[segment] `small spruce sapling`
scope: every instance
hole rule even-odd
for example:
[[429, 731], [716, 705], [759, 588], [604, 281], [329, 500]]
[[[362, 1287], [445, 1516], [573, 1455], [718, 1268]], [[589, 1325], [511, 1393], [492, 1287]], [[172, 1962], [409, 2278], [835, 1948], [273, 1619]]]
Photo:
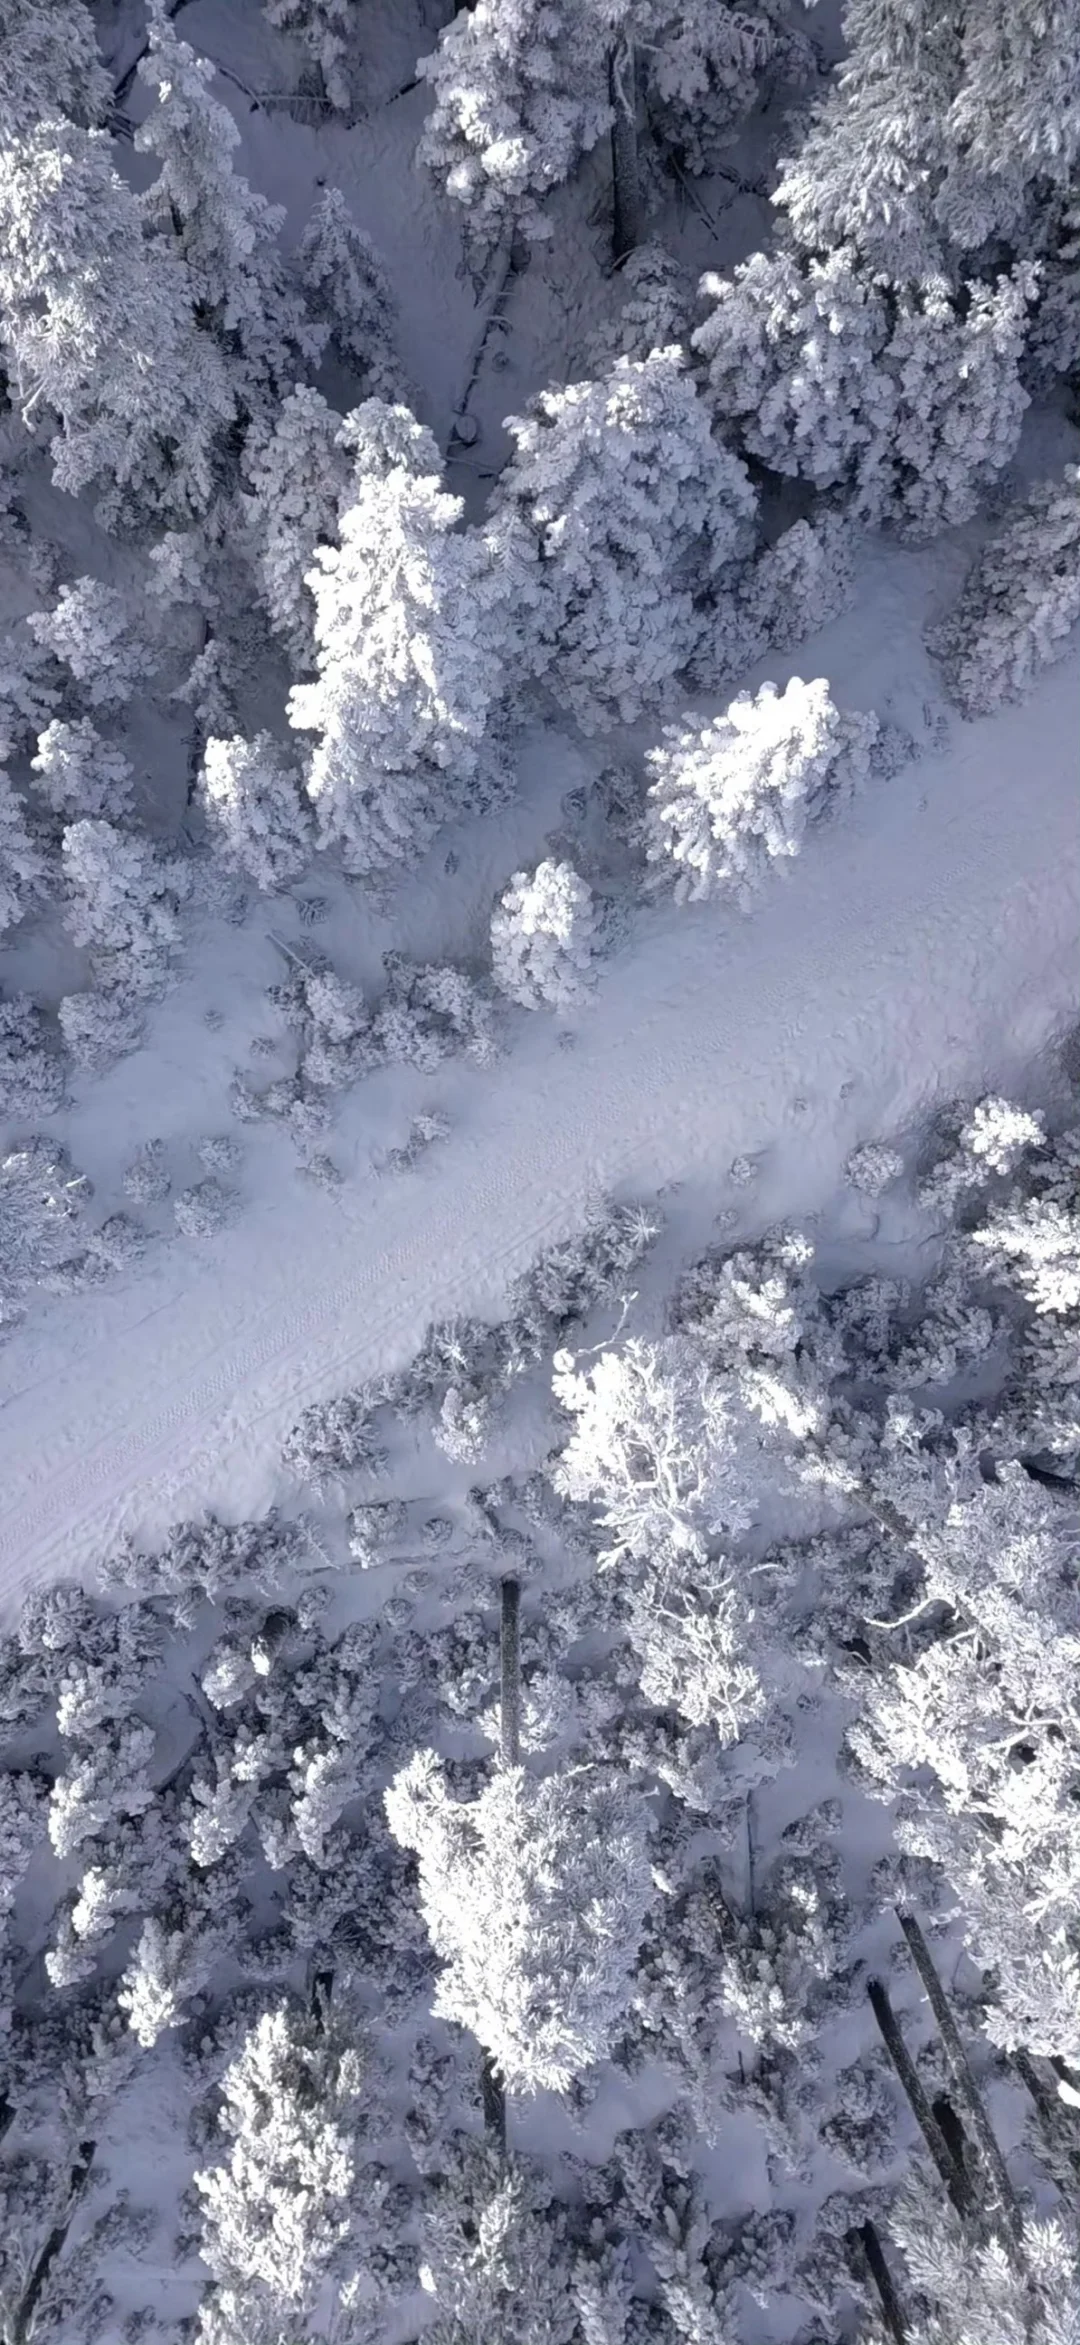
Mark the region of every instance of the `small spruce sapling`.
[[396, 344], [396, 310], [389, 279], [372, 241], [357, 225], [340, 189], [328, 186], [320, 196], [310, 216], [297, 251], [297, 265], [312, 314], [323, 324], [341, 361], [360, 376], [363, 396], [393, 403], [407, 401], [408, 391]]
[[494, 982], [512, 999], [528, 1009], [546, 1005], [562, 1011], [576, 1006], [587, 990], [598, 939], [597, 919], [591, 890], [569, 864], [548, 859], [531, 874], [516, 872], [492, 916], [491, 932]]

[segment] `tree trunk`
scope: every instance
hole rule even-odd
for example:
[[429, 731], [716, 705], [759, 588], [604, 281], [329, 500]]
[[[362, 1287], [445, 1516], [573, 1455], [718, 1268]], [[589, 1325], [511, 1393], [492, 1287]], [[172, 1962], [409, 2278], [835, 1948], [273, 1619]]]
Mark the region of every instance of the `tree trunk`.
[[871, 2275], [880, 2303], [885, 2326], [896, 2345], [906, 2345], [906, 2331], [899, 2300], [889, 2271], [876, 2227], [868, 2220], [848, 2233], [848, 2242], [860, 2250]]
[[51, 2270], [63, 2247], [81, 2195], [88, 2179], [97, 2143], [90, 2141], [81, 2144], [70, 2177], [68, 2206], [64, 2219], [51, 2230], [34, 2264], [25, 2290], [13, 2314], [10, 2335], [12, 2345], [27, 2345], [32, 2331], [34, 2314]]
[[883, 2248], [873, 2223], [855, 2223], [855, 2230], [848, 2230], [848, 2247], [860, 2248], [881, 2303], [881, 2316], [895, 2345], [907, 2345], [907, 2334], [900, 2304]]
[[488, 2054], [483, 2051], [481, 2078], [482, 2104], [485, 2129], [501, 2156], [505, 2158], [507, 2143], [506, 2112], [506, 2099], [504, 2086]]
[[884, 2043], [934, 2162], [958, 2214], [969, 2220], [977, 2218], [977, 2206], [966, 2171], [953, 2157], [906, 2046], [886, 1989], [881, 1981], [872, 1978], [868, 1984], [868, 1994]]
[[507, 1767], [516, 1767], [520, 1764], [521, 1712], [520, 1638], [520, 1583], [515, 1577], [506, 1577], [501, 1584], [501, 1757]]
[[999, 2200], [1005, 2225], [1014, 2249], [1021, 2249], [1023, 2238], [1022, 2217], [1000, 2148], [990, 2125], [949, 2004], [920, 1926], [912, 1914], [900, 1910], [897, 1916], [937, 2020], [950, 2070], [971, 2124], [972, 2133], [988, 2177]]
[[613, 257], [616, 265], [625, 260], [641, 241], [642, 217], [639, 165], [635, 57], [633, 44], [622, 36], [609, 53], [608, 68], [609, 98], [614, 116], [611, 137], [613, 191]]

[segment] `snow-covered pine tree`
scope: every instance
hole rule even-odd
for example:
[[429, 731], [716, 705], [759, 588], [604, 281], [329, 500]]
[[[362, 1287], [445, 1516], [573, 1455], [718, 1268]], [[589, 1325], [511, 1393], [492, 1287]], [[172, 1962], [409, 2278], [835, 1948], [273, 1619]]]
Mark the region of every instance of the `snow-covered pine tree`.
[[342, 434], [342, 419], [312, 386], [301, 385], [287, 395], [270, 420], [253, 424], [245, 442], [243, 469], [251, 491], [245, 503], [259, 591], [273, 629], [284, 639], [299, 674], [309, 673], [315, 664], [315, 603], [307, 579], [318, 546], [335, 542], [341, 506], [347, 502], [354, 472]]
[[689, 340], [693, 302], [693, 281], [661, 243], [652, 241], [630, 253], [612, 281], [620, 305], [589, 338], [584, 355], [583, 375], [607, 374], [620, 356], [643, 361], [654, 351], [685, 345]]
[[421, 1903], [432, 1942], [444, 1965], [434, 2006], [441, 2015], [473, 2030], [510, 2092], [562, 2091], [609, 2051], [626, 2013], [644, 1918], [653, 1897], [644, 1806], [639, 1797], [595, 1772], [576, 1767], [537, 1779], [520, 1766], [500, 1766], [474, 1801], [454, 1801], [436, 1755], [424, 1750], [399, 1774], [385, 1797], [391, 1832], [419, 1858]]
[[546, 859], [532, 873], [516, 872], [498, 903], [491, 922], [493, 973], [500, 990], [528, 1009], [546, 1005], [562, 1010], [575, 1006], [587, 989], [598, 936], [595, 909], [591, 890], [569, 863]]
[[588, 1372], [578, 1371], [572, 1353], [560, 1350], [554, 1358], [553, 1394], [571, 1422], [571, 1433], [552, 1471], [553, 1486], [566, 1499], [596, 1506], [600, 1525], [612, 1537], [600, 1560], [604, 1565], [641, 1563], [654, 1554], [699, 1556], [713, 1532], [744, 1530], [751, 1519], [746, 1486], [737, 1454], [737, 1431], [729, 1398], [719, 1381], [705, 1372], [685, 1342], [674, 1338], [659, 1346], [632, 1337], [620, 1350], [604, 1352]]
[[910, 536], [928, 536], [971, 516], [987, 486], [1014, 454], [1028, 398], [1020, 379], [1025, 323], [1035, 284], [1030, 269], [1019, 267], [992, 286], [971, 282], [958, 297], [941, 277], [893, 288], [870, 272], [850, 244], [833, 249], [822, 259], [785, 250], [755, 255], [728, 280], [707, 275], [702, 288], [716, 306], [692, 339], [709, 366], [709, 393], [720, 425], [738, 433], [747, 451], [778, 473], [806, 477], [821, 489], [841, 486], [853, 492], [855, 509]]
[[277, 239], [285, 211], [255, 192], [233, 166], [239, 134], [230, 112], [210, 92], [216, 68], [179, 38], [164, 0], [150, 0], [148, 48], [138, 72], [156, 101], [135, 136], [138, 148], [159, 158], [160, 172], [140, 201], [152, 251], [168, 245], [187, 268], [198, 324], [211, 330], [237, 364], [243, 403], [279, 397], [300, 373], [303, 362], [318, 358], [324, 337], [307, 316], [297, 288], [285, 266]]
[[100, 483], [99, 517], [110, 527], [123, 518], [191, 518], [204, 512], [211, 498], [218, 450], [235, 411], [222, 356], [193, 323], [189, 274], [177, 256], [145, 239], [138, 202], [112, 168], [108, 138], [56, 117], [26, 126], [6, 144], [0, 184], [0, 307], [15, 392], [24, 415], [35, 427], [42, 417], [55, 426], [50, 444], [55, 482], [71, 494]]
[[63, 833], [62, 868], [68, 891], [66, 922], [76, 943], [91, 948], [96, 972], [104, 982], [134, 996], [154, 994], [162, 984], [170, 957], [180, 942], [179, 903], [190, 891], [190, 875], [185, 865], [162, 855], [147, 838], [118, 830], [110, 821], [81, 819]]
[[154, 650], [134, 632], [133, 614], [121, 593], [99, 580], [87, 576], [61, 588], [56, 605], [50, 610], [30, 614], [26, 624], [37, 642], [52, 653], [75, 681], [80, 699], [91, 708], [118, 706], [130, 700], [137, 687], [146, 681], [156, 664]]
[[881, 357], [889, 331], [885, 293], [860, 267], [852, 247], [841, 245], [806, 259], [787, 249], [755, 254], [728, 279], [706, 274], [700, 290], [715, 306], [691, 339], [709, 368], [709, 392], [720, 427], [736, 429], [749, 452], [776, 472], [806, 476], [819, 490], [862, 479], [887, 432], [892, 412], [891, 386], [882, 374]]
[[1059, 2206], [1052, 2215], [1025, 2225], [1023, 2256], [1017, 2259], [994, 2224], [972, 2225], [961, 2222], [936, 2177], [919, 2164], [906, 2177], [889, 2214], [889, 2231], [902, 2253], [910, 2287], [919, 2309], [904, 2332], [911, 2345], [974, 2345], [992, 2337], [997, 2345], [1054, 2345], [1073, 2334], [1080, 2323], [1080, 2240], [1066, 2208]]
[[27, 826], [25, 806], [5, 771], [0, 767], [0, 932], [18, 922], [40, 901], [46, 886], [46, 862]]
[[846, 59], [802, 146], [783, 168], [776, 197], [804, 248], [822, 250], [850, 240], [874, 270], [913, 281], [939, 271], [951, 258], [1017, 237], [1031, 192], [1067, 184], [1080, 151], [1080, 83], [1075, 0], [1055, 0], [1034, 17], [1014, 0], [849, 0], [844, 15]]
[[417, 154], [466, 214], [467, 247], [479, 262], [516, 231], [534, 240], [551, 233], [542, 206], [551, 189], [565, 180], [611, 126], [606, 64], [611, 35], [599, 12], [554, 0], [476, 0], [475, 7], [461, 9], [444, 29], [437, 50], [419, 62], [418, 75], [431, 89], [433, 99]]
[[690, 675], [695, 686], [705, 692], [719, 692], [770, 650], [789, 651], [812, 637], [849, 607], [853, 597], [855, 557], [860, 535], [857, 522], [847, 510], [822, 507], [812, 520], [795, 521], [746, 565], [731, 592], [719, 594], [706, 616]]
[[204, 2206], [200, 2252], [215, 2282], [201, 2306], [196, 2334], [199, 2345], [243, 2345], [254, 2336], [285, 2340], [309, 2326], [333, 2260], [360, 2224], [363, 2069], [360, 2054], [319, 2017], [285, 2006], [267, 2012], [248, 2033], [223, 2078], [221, 2124], [228, 2146], [223, 2161], [196, 2174], [195, 2185]]
[[868, 1682], [850, 1743], [878, 1794], [897, 1806], [896, 1835], [903, 1849], [940, 1867], [959, 1898], [968, 1946], [996, 1983], [984, 2020], [993, 2041], [1080, 2064], [1080, 1954], [1075, 1923], [1080, 1904], [1080, 1832], [1072, 1792], [1080, 1751], [1080, 1715], [1074, 1694], [1080, 1667], [1080, 1630], [1068, 1513], [1013, 1463], [999, 1467], [996, 1481], [938, 1506], [913, 1527], [911, 1550], [923, 1567], [924, 1628], [917, 1653]]
[[312, 822], [297, 766], [265, 731], [249, 741], [241, 736], [208, 739], [198, 789], [214, 837], [227, 861], [267, 892], [277, 892], [299, 876], [310, 859]]
[[786, 0], [757, 0], [750, 6], [717, 5], [715, 0], [645, 0], [638, 0], [630, 15], [638, 30], [650, 130], [683, 171], [698, 174], [715, 170], [738, 125], [777, 81], [793, 82], [816, 73], [813, 48], [795, 24]]
[[1029, 397], [1021, 379], [1026, 323], [1036, 281], [1032, 269], [1020, 265], [994, 285], [970, 280], [958, 299], [942, 279], [901, 294], [883, 361], [894, 391], [887, 443], [879, 453], [880, 511], [902, 536], [923, 540], [972, 517], [989, 487], [1015, 454]]
[[662, 700], [697, 648], [704, 597], [752, 546], [756, 498], [743, 464], [710, 430], [708, 415], [674, 348], [640, 361], [619, 360], [606, 378], [540, 394], [529, 417], [508, 419], [516, 450], [495, 487], [494, 513], [522, 520], [536, 545], [543, 594], [535, 634], [535, 664], [586, 732], [631, 721]]
[[318, 678], [294, 688], [288, 707], [292, 725], [318, 735], [307, 777], [322, 842], [340, 841], [351, 867], [361, 873], [387, 868], [423, 852], [439, 824], [490, 793], [491, 741], [487, 736], [505, 685], [504, 664], [528, 579], [527, 550], [479, 531], [460, 532], [461, 501], [442, 490], [439, 453], [429, 432], [405, 409], [370, 400], [353, 412], [348, 427], [356, 461], [352, 495], [341, 514], [338, 547], [319, 547], [308, 579], [315, 600]]
[[356, 0], [264, 0], [265, 14], [271, 24], [295, 36], [307, 52], [319, 73], [329, 106], [348, 114], [353, 103], [352, 70], [355, 35]]
[[834, 809], [865, 778], [878, 727], [875, 717], [837, 709], [825, 679], [807, 683], [795, 678], [781, 691], [767, 682], [755, 696], [740, 695], [721, 716], [702, 726], [693, 719], [665, 730], [664, 745], [650, 752], [646, 761], [650, 780], [645, 852], [665, 880], [674, 876], [677, 901], [696, 901], [715, 895], [733, 895], [745, 908], [765, 879], [773, 859], [798, 854], [806, 827]]
[[69, 823], [84, 817], [122, 825], [132, 817], [131, 764], [115, 744], [103, 736], [89, 719], [71, 721], [53, 720], [39, 737], [35, 756], [31, 761], [35, 794], [53, 811]]
[[1029, 692], [1042, 669], [1064, 655], [1071, 631], [1080, 619], [1080, 465], [1069, 465], [1062, 478], [1041, 482], [1024, 502], [1017, 505], [978, 555], [953, 606], [928, 635], [929, 647], [940, 661], [951, 695], [967, 717], [986, 713]]
[[34, 1127], [42, 1116], [53, 1114], [64, 1101], [63, 1063], [56, 1048], [51, 1046], [45, 1018], [27, 993], [0, 996], [0, 1115]]
[[0, 7], [0, 145], [42, 118], [63, 113], [87, 128], [102, 124], [111, 101], [111, 85], [99, 52], [92, 14], [84, 0], [52, 0], [44, 9], [38, 0], [2, 0]]
[[405, 402], [409, 395], [397, 347], [396, 306], [387, 273], [372, 241], [357, 224], [340, 189], [327, 186], [315, 204], [298, 246], [296, 260], [311, 315], [327, 330], [332, 345], [342, 362], [359, 376], [363, 398], [379, 398], [390, 403]]
[[663, 144], [690, 170], [710, 168], [719, 144], [755, 102], [765, 76], [806, 69], [811, 52], [787, 23], [783, 0], [760, 0], [751, 8], [728, 6], [726, 0], [614, 0], [603, 8], [576, 8], [534, 0], [477, 0], [477, 6], [459, 11], [443, 31], [439, 48], [417, 68], [435, 92], [419, 154], [465, 212], [467, 246], [479, 261], [516, 231], [533, 240], [550, 234], [544, 201], [611, 129], [618, 258], [637, 241], [633, 192], [641, 99]]

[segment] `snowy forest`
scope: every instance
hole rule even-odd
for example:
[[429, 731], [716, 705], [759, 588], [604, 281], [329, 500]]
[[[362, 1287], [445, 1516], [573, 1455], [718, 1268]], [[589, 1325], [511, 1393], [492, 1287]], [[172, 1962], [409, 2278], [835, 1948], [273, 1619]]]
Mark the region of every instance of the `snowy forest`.
[[337, 0], [0, 0], [0, 2345], [1080, 2345], [1080, 0]]

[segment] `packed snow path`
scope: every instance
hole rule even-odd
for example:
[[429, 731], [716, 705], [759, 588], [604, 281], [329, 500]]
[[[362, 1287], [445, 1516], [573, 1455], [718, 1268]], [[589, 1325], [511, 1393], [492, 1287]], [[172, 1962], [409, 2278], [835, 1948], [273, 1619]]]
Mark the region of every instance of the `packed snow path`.
[[523, 1018], [508, 1055], [468, 1084], [467, 1109], [445, 1146], [413, 1173], [381, 1183], [368, 1176], [330, 1197], [289, 1181], [201, 1252], [173, 1246], [121, 1289], [54, 1305], [10, 1342], [0, 1362], [0, 1593], [8, 1602], [31, 1580], [91, 1566], [124, 1529], [153, 1534], [183, 1514], [214, 1506], [234, 1520], [274, 1497], [280, 1440], [303, 1406], [409, 1355], [427, 1322], [459, 1309], [492, 1305], [540, 1246], [572, 1228], [599, 1189], [646, 1197], [677, 1181], [690, 1244], [706, 1233], [733, 1156], [766, 1151], [753, 1213], [805, 1215], [829, 1203], [851, 1147], [910, 1123], [933, 1095], [1009, 1081], [1076, 1012], [1080, 958], [1080, 833], [1075, 752], [1076, 675], [1070, 660], [1047, 676], [1034, 700], [990, 722], [956, 727], [950, 747], [877, 784], [778, 876], [748, 920], [722, 906], [650, 911], [611, 963], [569, 1049], [546, 1014]]

